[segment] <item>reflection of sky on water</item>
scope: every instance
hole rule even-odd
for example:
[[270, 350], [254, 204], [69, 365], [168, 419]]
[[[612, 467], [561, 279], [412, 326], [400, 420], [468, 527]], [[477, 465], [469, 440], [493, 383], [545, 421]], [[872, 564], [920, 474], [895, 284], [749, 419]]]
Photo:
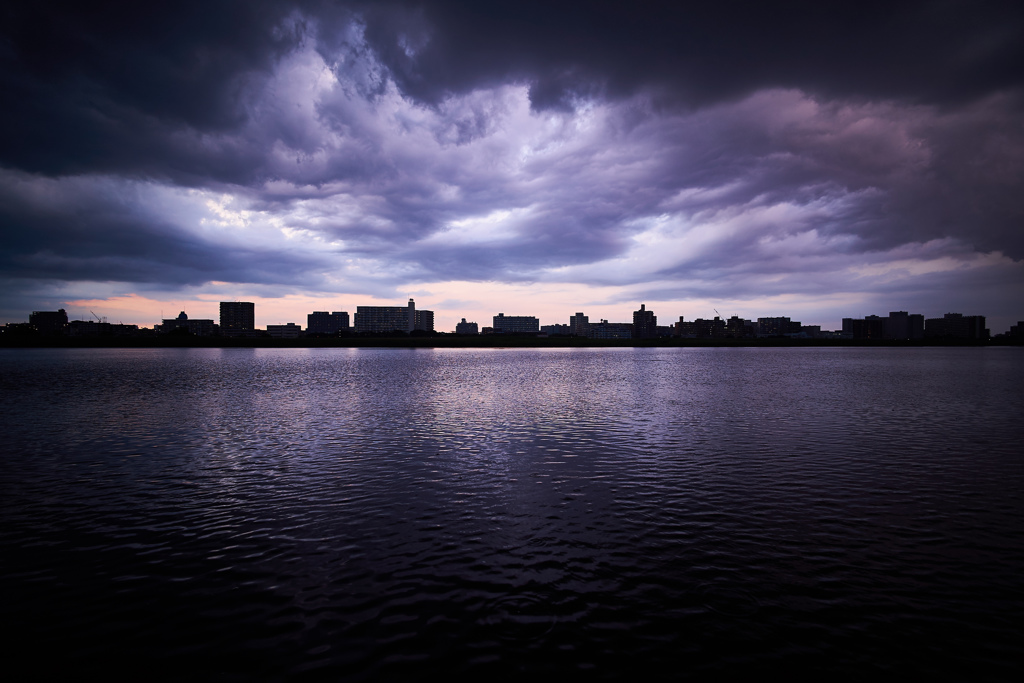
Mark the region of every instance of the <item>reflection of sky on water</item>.
[[382, 472], [415, 466], [468, 477], [486, 474], [506, 484], [537, 468], [592, 469], [596, 476], [608, 476], [611, 468], [627, 468], [631, 477], [653, 470], [675, 475], [694, 464], [749, 475], [767, 460], [798, 456], [802, 464], [791, 475], [858, 454], [862, 466], [880, 467], [886, 455], [939, 451], [989, 442], [998, 449], [1000, 436], [1015, 432], [1015, 421], [1005, 407], [1017, 368], [1004, 350], [698, 349], [385, 350], [379, 349], [168, 349], [164, 350], [75, 350], [39, 353], [19, 378], [7, 372], [8, 384], [18, 386], [18, 400], [5, 402], [12, 421], [11, 437], [22, 451], [34, 445], [74, 458], [165, 453], [241, 473], [257, 462], [315, 476], [317, 470]]
[[[73, 461], [101, 459], [104, 454], [174, 456], [176, 468], [189, 461], [229, 489], [234, 476], [346, 476], [351, 486], [365, 477], [414, 475], [444, 486], [486, 481], [492, 492], [513, 491], [516, 497], [544, 495], [545, 488], [522, 484], [530, 479], [599, 481], [621, 476], [631, 484], [666, 477], [691, 485], [709, 472], [720, 472], [753, 485], [787, 486], [786, 480], [866, 474], [923, 453], [941, 453], [985, 443], [998, 450], [1001, 436], [1016, 431], [1006, 404], [1016, 366], [1004, 350], [694, 349], [387, 350], [383, 349], [167, 349], [163, 350], [77, 350], [29, 353], [32, 371], [17, 378], [8, 373], [8, 384], [18, 384], [19, 400], [5, 402], [12, 419], [11, 438], [21, 451], [37, 447]], [[799, 466], [784, 466], [786, 459], [798, 458]]]
[[[609, 651], [655, 652], [661, 637], [684, 624], [695, 632], [724, 633], [742, 619], [759, 639], [774, 631], [765, 614], [815, 622], [824, 610], [852, 610], [831, 618], [839, 632], [864, 633], [902, 622], [901, 633], [936, 625], [905, 606], [931, 600], [990, 635], [1019, 602], [1011, 595], [1024, 560], [1015, 540], [1022, 478], [1018, 455], [1022, 365], [1013, 349], [635, 349], [439, 350], [407, 349], [163, 349], [0, 351], [0, 401], [8, 428], [0, 502], [8, 525], [0, 538], [28, 559], [31, 547], [69, 548], [96, 565], [96, 575], [137, 576], [142, 595], [158, 577], [192, 586], [199, 596], [241, 589], [272, 613], [283, 600], [311, 648], [330, 640], [315, 624], [335, 619], [373, 633], [351, 636], [368, 648], [373, 638], [437, 632], [464, 641], [479, 627], [498, 643], [523, 636], [552, 645], [607, 639]], [[75, 586], [48, 555], [29, 574]], [[975, 616], [979, 590], [1003, 606], [984, 618]], [[105, 549], [124, 555], [113, 567]]]

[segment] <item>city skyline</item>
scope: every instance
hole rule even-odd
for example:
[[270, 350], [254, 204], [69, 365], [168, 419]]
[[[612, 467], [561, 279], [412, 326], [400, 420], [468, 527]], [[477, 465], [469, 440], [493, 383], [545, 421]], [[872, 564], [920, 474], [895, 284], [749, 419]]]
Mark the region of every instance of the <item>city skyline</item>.
[[[749, 311], [744, 314], [728, 312], [719, 315], [713, 307], [710, 312], [675, 313], [666, 309], [658, 315], [670, 316], [673, 324], [681, 314], [687, 320], [737, 317], [752, 320], [764, 317], [786, 316], [809, 325], [819, 325], [821, 329], [840, 330], [843, 318], [860, 318], [873, 315], [887, 315], [890, 311], [908, 310], [908, 307], [882, 305], [876, 309], [852, 312], [835, 309], [835, 322], [825, 323], [801, 318], [801, 314], [785, 310]], [[91, 320], [97, 314], [108, 321], [150, 327], [181, 312], [186, 312], [190, 318], [202, 318], [217, 319], [220, 302], [189, 301], [176, 308], [172, 304], [152, 318], [143, 317], [138, 320], [118, 318], [90, 308], [96, 302], [90, 302], [77, 306], [56, 306], [66, 309], [69, 319]], [[255, 313], [255, 328], [265, 329], [267, 325], [277, 325], [291, 323], [302, 325], [309, 314], [319, 311], [343, 311], [353, 316], [360, 303], [326, 304], [321, 300], [314, 300], [321, 308], [295, 312], [285, 315], [260, 313], [262, 304], [257, 302]], [[461, 320], [478, 323], [483, 327], [481, 320], [491, 320], [497, 309], [485, 306], [469, 313], [433, 308], [437, 321], [452, 321], [451, 325], [435, 323], [435, 330], [446, 332], [454, 331]], [[590, 308], [583, 312], [595, 320], [602, 319], [613, 321], [630, 322], [634, 308], [640, 304], [623, 303], [612, 315], [599, 311], [594, 314]], [[520, 306], [513, 315], [533, 315], [539, 319], [541, 325], [556, 324], [567, 324], [574, 314], [567, 310], [546, 316], [534, 315], [528, 306]], [[982, 315], [991, 320], [983, 311], [942, 306], [930, 311], [914, 311], [928, 318], [940, 318], [945, 314], [958, 312], [968, 315]], [[1024, 316], [1024, 309], [1018, 307], [1021, 313], [1003, 316], [1009, 321], [1003, 326], [989, 324], [993, 335], [1004, 333]], [[29, 312], [22, 311], [12, 315], [8, 323], [24, 323]], [[398, 306], [395, 301], [366, 299], [375, 306]], [[274, 311], [292, 310], [292, 306], [271, 307]]]
[[[953, 338], [985, 340], [995, 337], [1011, 338], [1020, 336], [1021, 320], [1004, 332], [991, 333], [984, 316], [950, 312], [935, 318], [906, 311], [889, 311], [888, 315], [868, 314], [862, 317], [843, 317], [841, 329], [830, 330], [785, 316], [760, 316], [748, 320], [735, 315], [724, 319], [719, 312], [712, 318], [662, 320], [660, 326], [655, 312], [642, 303], [632, 314], [632, 322], [612, 322], [606, 319], [590, 320], [586, 313], [577, 311], [566, 323], [541, 324], [536, 316], [505, 316], [502, 311], [492, 317], [492, 326], [481, 326], [464, 318], [448, 334], [464, 335], [493, 334], [563, 335], [593, 338], [646, 339], [673, 337], [713, 338], [717, 337], [744, 338], [785, 336], [812, 339], [893, 340], [919, 341], [928, 338]], [[435, 311], [416, 307], [411, 297], [405, 306], [357, 306], [353, 317], [346, 311], [312, 311], [306, 315], [307, 327], [293, 322], [269, 324], [263, 330], [255, 325], [254, 302], [219, 302], [219, 327], [213, 320], [189, 317], [183, 309], [176, 318], [164, 319], [152, 328], [112, 323], [91, 312], [95, 320], [76, 320], [63, 309], [56, 311], [32, 311], [28, 323], [12, 323], [0, 327], [0, 331], [22, 336], [28, 328], [44, 335], [67, 334], [74, 336], [131, 336], [141, 333], [177, 334], [184, 330], [195, 336], [235, 336], [256, 337], [265, 331], [271, 337], [296, 339], [308, 335], [322, 337], [396, 333], [445, 333], [434, 326]]]
[[1021, 319], [1024, 283], [1024, 9], [1013, 3], [881, 4], [827, 9], [808, 3], [697, 8], [680, 4], [504, 3], [311, 2], [88, 7], [46, 1], [5, 8], [0, 33], [9, 49], [0, 54], [0, 85], [6, 101], [0, 145], [0, 324], [24, 321], [28, 310], [57, 310], [148, 327], [183, 310], [197, 318], [216, 318], [219, 301], [254, 301], [257, 327], [305, 320], [306, 313], [395, 305], [410, 298], [437, 314], [435, 329], [449, 331], [463, 318], [483, 324], [498, 312], [561, 324], [579, 310], [597, 320], [628, 321], [639, 301], [669, 319], [783, 316], [837, 330], [843, 318], [906, 310], [937, 318], [948, 312], [984, 315], [994, 335]]

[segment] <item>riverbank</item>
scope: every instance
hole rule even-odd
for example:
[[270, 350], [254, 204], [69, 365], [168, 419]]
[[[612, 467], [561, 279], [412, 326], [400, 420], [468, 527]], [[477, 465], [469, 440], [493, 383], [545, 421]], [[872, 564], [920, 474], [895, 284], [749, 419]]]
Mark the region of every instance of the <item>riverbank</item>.
[[903, 347], [968, 346], [1021, 346], [1023, 340], [1012, 338], [999, 338], [987, 340], [950, 339], [904, 340], [803, 339], [799, 338], [718, 339], [666, 338], [641, 340], [625, 339], [592, 339], [576, 337], [544, 337], [505, 335], [439, 335], [428, 336], [402, 336], [278, 339], [267, 337], [241, 338], [174, 336], [144, 337], [25, 337], [0, 339], [0, 348], [363, 348], [611, 348], [624, 347], [689, 348], [770, 347]]

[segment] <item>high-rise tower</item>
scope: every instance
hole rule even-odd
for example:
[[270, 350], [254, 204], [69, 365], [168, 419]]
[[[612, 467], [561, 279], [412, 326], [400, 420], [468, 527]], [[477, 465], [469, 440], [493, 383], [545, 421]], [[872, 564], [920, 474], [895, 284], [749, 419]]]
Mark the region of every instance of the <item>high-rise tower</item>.
[[633, 338], [638, 339], [642, 339], [653, 338], [657, 336], [657, 331], [656, 327], [657, 321], [656, 317], [653, 312], [646, 310], [645, 304], [641, 304], [640, 310], [633, 312]]
[[254, 302], [220, 302], [220, 330], [222, 335], [243, 335], [253, 333], [255, 329], [254, 318]]

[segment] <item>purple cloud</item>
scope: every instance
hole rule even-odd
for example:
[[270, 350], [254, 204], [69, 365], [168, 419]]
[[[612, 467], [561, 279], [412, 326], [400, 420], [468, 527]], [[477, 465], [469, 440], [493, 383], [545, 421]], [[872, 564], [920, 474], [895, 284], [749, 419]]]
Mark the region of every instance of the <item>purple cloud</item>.
[[61, 281], [79, 291], [177, 290], [222, 281], [269, 291], [397, 297], [454, 282], [527, 283], [615, 288], [609, 302], [644, 296], [669, 303], [713, 297], [739, 301], [830, 292], [871, 302], [901, 295], [936, 314], [952, 300], [1001, 320], [1020, 315], [1009, 298], [992, 293], [1020, 291], [1024, 253], [1024, 139], [1021, 77], [1024, 13], [1013, 4], [967, 5], [864, 5], [854, 14], [797, 4], [767, 14], [760, 4], [718, 11], [655, 4], [645, 12], [528, 2], [511, 5], [298, 2], [145, 10], [133, 6], [100, 15], [63, 2], [7, 9], [0, 81], [6, 100], [0, 149], [0, 275], [10, 286], [1, 310], [19, 320], [34, 291]]

